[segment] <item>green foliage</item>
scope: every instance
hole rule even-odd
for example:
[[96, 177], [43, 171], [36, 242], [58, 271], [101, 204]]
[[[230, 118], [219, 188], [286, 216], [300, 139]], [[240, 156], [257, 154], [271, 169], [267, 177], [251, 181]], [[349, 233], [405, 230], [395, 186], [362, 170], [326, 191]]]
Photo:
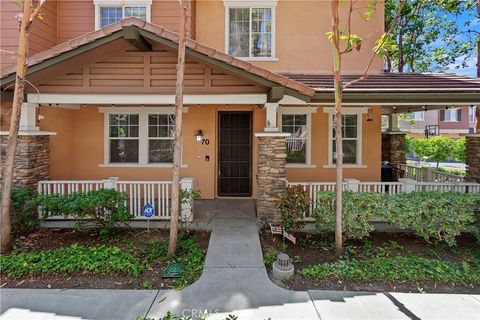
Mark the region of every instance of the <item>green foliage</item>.
[[[468, 67], [467, 60], [476, 53], [476, 42], [478, 41], [479, 29], [474, 23], [479, 18], [475, 7], [477, 0], [441, 0], [437, 1], [425, 0], [406, 1], [388, 0], [385, 3], [385, 31], [392, 28], [392, 34], [397, 43], [396, 49], [386, 54], [387, 59], [394, 69], [400, 71], [399, 64], [405, 65], [404, 71], [415, 72], [427, 72], [444, 71], [453, 65], [457, 68]], [[404, 4], [399, 17], [396, 19], [401, 3]], [[465, 21], [460, 24], [459, 21]], [[403, 57], [402, 61], [398, 60]]]
[[112, 272], [137, 276], [143, 271], [144, 267], [132, 254], [124, 251], [118, 247], [110, 246], [86, 247], [76, 244], [69, 247], [59, 248], [45, 251], [28, 253], [24, 252], [15, 252], [7, 256], [0, 256], [0, 268], [5, 275], [12, 277], [32, 276], [35, 275], [59, 273], [88, 272], [103, 274]]
[[192, 202], [201, 198], [201, 196], [200, 191], [190, 190], [184, 189], [180, 189], [179, 200], [180, 204], [187, 204]]
[[91, 225], [98, 227], [102, 236], [109, 234], [113, 228], [122, 223], [124, 223], [132, 218], [126, 207], [127, 195], [124, 193], [116, 191], [113, 189], [101, 189], [96, 191], [92, 191], [87, 193], [79, 192], [68, 195], [53, 194], [45, 195], [39, 195], [36, 200], [36, 204], [42, 207], [45, 217], [60, 216], [68, 218], [73, 218], [76, 220], [75, 224], [76, 228], [81, 229]]
[[451, 246], [455, 245], [455, 239], [462, 231], [475, 229], [474, 210], [480, 208], [480, 194], [468, 194], [453, 192], [439, 193], [441, 192], [413, 192], [411, 193], [402, 193], [390, 196], [385, 196], [384, 206], [386, 207], [384, 218], [387, 222], [405, 229], [410, 229], [417, 235], [428, 241], [431, 239], [438, 241], [444, 241]]
[[425, 159], [432, 160], [437, 162], [437, 168], [440, 161], [446, 161], [454, 157], [454, 147], [455, 143], [454, 140], [449, 138], [438, 136], [439, 137], [413, 139], [410, 143], [413, 150], [418, 157], [423, 160]]
[[141, 251], [141, 255], [145, 260], [147, 264], [151, 264], [155, 262], [165, 265], [172, 263], [179, 263], [184, 264], [185, 268], [181, 278], [175, 280], [173, 284], [175, 289], [182, 289], [195, 281], [200, 275], [203, 269], [205, 259], [205, 255], [198, 242], [195, 236], [187, 233], [181, 233], [178, 239], [177, 250], [175, 257], [167, 257], [168, 245], [168, 240], [163, 240], [161, 241], [155, 240], [147, 242], [145, 248]]
[[282, 218], [282, 226], [284, 230], [289, 231], [296, 231], [300, 229], [304, 226], [304, 217], [305, 213], [309, 210], [311, 201], [308, 193], [304, 190], [302, 186], [298, 185], [299, 186], [291, 186], [286, 189], [282, 194], [277, 204], [277, 208], [278, 208], [281, 214]]
[[[455, 239], [462, 231], [469, 231], [476, 235], [480, 241], [479, 223], [475, 220], [474, 211], [480, 209], [480, 194], [469, 194], [457, 192], [416, 192], [391, 195], [376, 193], [361, 193], [345, 192], [343, 197], [344, 213], [342, 226], [345, 238], [359, 239], [368, 236], [373, 229], [371, 222], [373, 218], [380, 219], [404, 229], [412, 230], [417, 235], [428, 241], [442, 241], [451, 246], [456, 244]], [[319, 192], [317, 198], [317, 207], [314, 214], [316, 229], [322, 233], [335, 231], [335, 192]]]
[[321, 279], [333, 277], [337, 279], [348, 280], [371, 281], [410, 281], [414, 282], [431, 281], [445, 283], [453, 282], [458, 284], [471, 285], [475, 285], [480, 284], [480, 266], [468, 261], [461, 263], [456, 263], [435, 258], [435, 259], [420, 257], [411, 255], [401, 256], [394, 256], [378, 255], [367, 259], [342, 259], [333, 263], [318, 264], [301, 270], [301, 274], [306, 277]]
[[466, 138], [461, 138], [453, 141], [452, 156], [454, 159], [463, 163], [466, 163]]
[[264, 263], [266, 267], [271, 267], [276, 260], [277, 258], [277, 252], [274, 250], [269, 250], [264, 253]]
[[32, 231], [39, 225], [40, 221], [38, 218], [38, 213], [37, 208], [34, 201], [36, 196], [36, 192], [30, 188], [24, 187], [13, 189], [11, 195], [11, 207], [12, 231], [14, 235], [21, 235], [26, 234]]
[[466, 176], [466, 171], [464, 170], [457, 169], [453, 168], [439, 167], [435, 169], [437, 170], [436, 171], [445, 173], [457, 175], [462, 176]]
[[[348, 191], [343, 193], [343, 214], [342, 229], [344, 233], [344, 238], [349, 239], [360, 239], [369, 235], [374, 229], [370, 222], [372, 218], [378, 216], [382, 211], [382, 194], [376, 193], [357, 193]], [[313, 213], [316, 228], [320, 233], [331, 232], [335, 231], [335, 213], [336, 201], [334, 192], [319, 192], [317, 196], [317, 206]]]

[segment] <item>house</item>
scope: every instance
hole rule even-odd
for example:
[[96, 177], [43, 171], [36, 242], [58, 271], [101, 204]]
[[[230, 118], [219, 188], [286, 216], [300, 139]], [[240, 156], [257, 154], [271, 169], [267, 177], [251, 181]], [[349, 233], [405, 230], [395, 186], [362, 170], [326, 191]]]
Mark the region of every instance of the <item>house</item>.
[[[203, 199], [239, 197], [256, 199], [259, 219], [278, 220], [275, 201], [285, 188], [285, 182], [326, 182], [335, 180], [335, 138], [332, 133], [333, 105], [332, 48], [325, 34], [330, 30], [330, 5], [329, 1], [239, 0], [191, 0], [189, 16], [185, 84], [182, 163], [181, 176], [190, 178], [191, 187], [200, 191]], [[129, 193], [136, 217], [143, 202], [165, 199], [171, 179], [174, 108], [175, 75], [178, 34], [178, 1], [148, 0], [83, 0], [79, 1], [49, 1], [41, 19], [32, 24], [27, 92], [22, 112], [19, 152], [15, 179], [18, 184], [38, 185], [62, 193], [95, 188], [100, 184], [112, 184]], [[403, 133], [396, 131], [396, 114], [401, 112], [442, 109], [448, 106], [476, 104], [480, 102], [480, 80], [442, 74], [383, 74], [383, 60], [374, 56], [367, 78], [348, 87], [344, 93], [344, 177], [362, 181], [381, 182], [381, 160], [397, 163], [404, 162]], [[345, 56], [343, 80], [350, 81], [359, 78], [371, 58], [375, 39], [371, 36], [363, 45], [361, 51]], [[14, 54], [2, 59], [1, 87], [2, 91], [2, 131], [8, 129], [14, 74]], [[17, 26], [14, 16], [20, 9], [8, 1], [2, 0], [1, 49], [14, 52], [17, 44]], [[381, 1], [369, 22], [354, 14], [352, 27], [360, 36], [382, 31], [384, 27], [383, 6]], [[381, 114], [390, 115], [390, 131], [381, 136]]]
[[417, 138], [435, 135], [439, 135], [452, 138], [458, 138], [474, 132], [475, 124], [475, 106], [471, 106], [469, 107], [457, 108], [451, 107], [444, 110], [434, 110], [413, 112], [408, 115], [408, 119], [404, 120], [400, 125], [401, 129], [408, 132], [413, 137]]

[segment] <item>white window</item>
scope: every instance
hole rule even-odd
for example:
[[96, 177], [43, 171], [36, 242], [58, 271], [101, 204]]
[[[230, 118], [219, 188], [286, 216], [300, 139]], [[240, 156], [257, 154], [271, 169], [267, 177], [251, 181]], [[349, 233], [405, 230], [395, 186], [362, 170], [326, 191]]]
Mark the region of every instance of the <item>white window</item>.
[[281, 107], [278, 109], [279, 121], [279, 125], [283, 132], [290, 133], [290, 137], [286, 137], [287, 159], [287, 166], [293, 167], [298, 166], [304, 167], [311, 165], [311, 113], [316, 112], [316, 108], [310, 107], [311, 108], [291, 107]]
[[105, 114], [105, 127], [104, 164], [101, 166], [129, 166], [133, 167], [140, 166], [172, 167], [173, 158], [173, 150], [175, 130], [175, 121], [174, 108], [170, 107], [103, 107], [99, 110]]
[[417, 112], [413, 112], [409, 114], [409, 118], [410, 120], [419, 121], [424, 121], [424, 111], [419, 111]]
[[443, 121], [450, 122], [456, 122], [460, 121], [459, 117], [460, 109], [456, 108], [451, 108], [443, 111], [444, 113]]
[[95, 27], [98, 29], [117, 22], [125, 18], [132, 17], [136, 17], [150, 22], [151, 10], [151, 0], [131, 0], [127, 1], [115, 0], [94, 0], [95, 8]]
[[[343, 110], [342, 133], [343, 153], [343, 162], [345, 167], [364, 167], [362, 164], [362, 114], [368, 112], [368, 108], [345, 107]], [[337, 157], [336, 148], [336, 140], [333, 123], [334, 117], [334, 108], [330, 107], [325, 107], [323, 111], [329, 113], [329, 156], [328, 160], [329, 162], [327, 167], [335, 165]]]
[[225, 0], [226, 10], [225, 17], [226, 15], [225, 51], [234, 56], [254, 60], [271, 60], [275, 58], [275, 9], [276, 1], [235, 1]]
[[173, 148], [175, 132], [175, 115], [171, 114], [149, 114], [148, 122], [149, 122], [148, 142], [149, 146], [149, 163], [173, 163]]
[[469, 108], [469, 122], [475, 122], [475, 116], [476, 110], [476, 106], [472, 106], [470, 107]]
[[109, 158], [111, 163], [138, 163], [139, 149], [139, 118], [138, 114], [125, 114], [120, 113], [116, 114], [109, 114], [109, 121], [108, 125], [109, 129], [109, 151], [110, 156]]

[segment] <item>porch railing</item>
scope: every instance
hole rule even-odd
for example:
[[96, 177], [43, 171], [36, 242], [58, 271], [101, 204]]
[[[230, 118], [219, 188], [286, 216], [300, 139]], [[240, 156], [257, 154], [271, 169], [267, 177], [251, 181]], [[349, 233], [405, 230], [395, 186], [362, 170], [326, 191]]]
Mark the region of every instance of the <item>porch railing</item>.
[[430, 167], [420, 167], [408, 164], [399, 164], [400, 168], [405, 171], [405, 178], [411, 179], [415, 180], [419, 182], [448, 182], [455, 183], [464, 182], [464, 176], [458, 175], [437, 171], [436, 168]]
[[[412, 179], [402, 178], [404, 179], [399, 179], [399, 182], [362, 182], [356, 179], [345, 179], [343, 186], [343, 191], [362, 192], [373, 192], [391, 194], [396, 194], [404, 192], [417, 192], [426, 191], [449, 192], [480, 193], [480, 184], [476, 183], [454, 182], [419, 182]], [[308, 194], [311, 200], [310, 209], [305, 215], [305, 220], [312, 220], [312, 214], [317, 206], [317, 193], [321, 191], [335, 191], [335, 182], [291, 182], [287, 182], [287, 186], [301, 185]]]
[[[109, 188], [112, 188], [118, 191], [126, 193], [127, 199], [125, 204], [127, 208], [132, 215], [134, 220], [142, 220], [146, 219], [142, 214], [143, 207], [146, 203], [153, 205], [155, 209], [155, 213], [151, 220], [166, 220], [170, 218], [172, 181], [123, 181], [113, 177], [101, 180], [52, 180], [40, 181], [38, 184], [38, 193], [43, 194], [57, 194], [66, 195], [78, 192], [86, 192]], [[193, 220], [193, 212], [191, 204], [183, 204], [181, 210], [181, 219], [185, 221], [189, 221]], [[193, 182], [193, 178], [183, 178], [180, 183], [181, 189], [188, 190], [192, 190]], [[38, 212], [42, 217], [42, 211]], [[60, 217], [52, 217], [56, 219]]]

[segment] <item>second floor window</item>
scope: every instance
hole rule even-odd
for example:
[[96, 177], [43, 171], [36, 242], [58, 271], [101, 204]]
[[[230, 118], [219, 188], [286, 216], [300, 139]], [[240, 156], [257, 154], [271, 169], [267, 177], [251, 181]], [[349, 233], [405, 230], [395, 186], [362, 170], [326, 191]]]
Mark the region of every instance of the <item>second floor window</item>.
[[274, 50], [273, 35], [274, 31], [273, 20], [274, 22], [273, 13], [274, 9], [270, 7], [266, 8], [245, 8], [228, 8], [227, 25], [228, 29], [227, 36], [227, 45], [228, 53], [234, 56], [244, 58], [274, 58]]
[[414, 112], [410, 113], [408, 117], [409, 117], [410, 120], [420, 121], [424, 121], [424, 112], [422, 111], [417, 111], [419, 112]]
[[457, 108], [450, 108], [452, 109], [441, 110], [440, 113], [440, 119], [441, 121], [450, 122], [457, 122], [461, 121], [461, 109]]
[[94, 0], [95, 8], [95, 23], [96, 29], [102, 28], [108, 25], [113, 24], [125, 18], [134, 17], [150, 22], [150, 18], [151, 0], [129, 0], [125, 1], [105, 0]]

